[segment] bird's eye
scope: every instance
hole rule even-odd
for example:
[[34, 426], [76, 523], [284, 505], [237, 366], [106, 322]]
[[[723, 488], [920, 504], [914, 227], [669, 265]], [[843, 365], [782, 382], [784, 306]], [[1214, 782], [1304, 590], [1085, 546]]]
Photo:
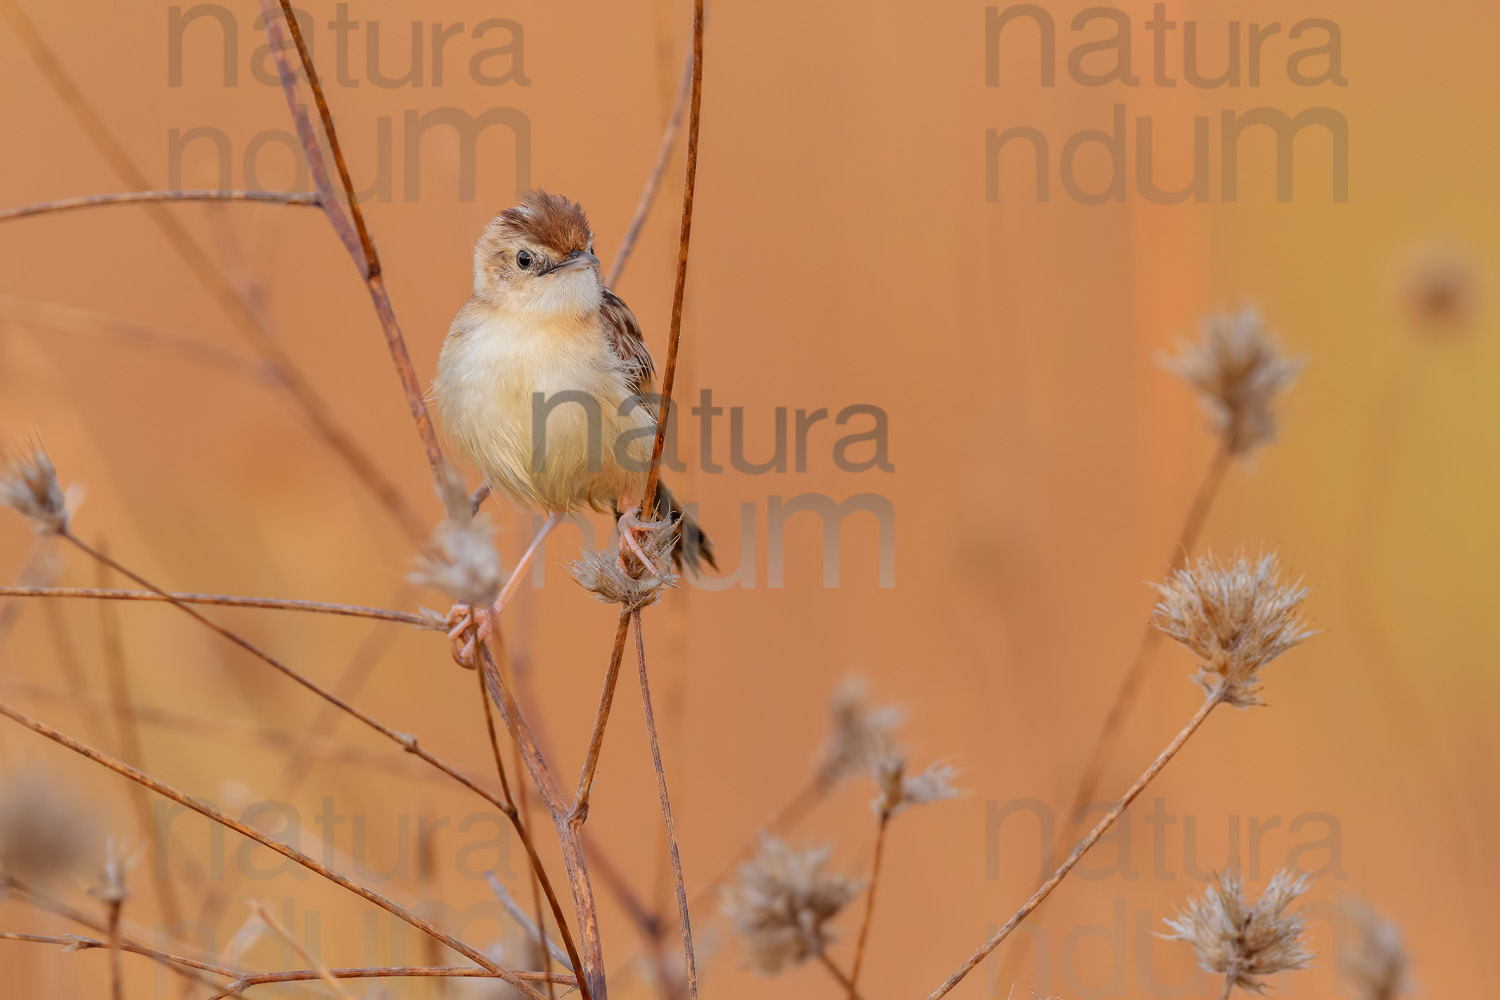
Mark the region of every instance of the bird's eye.
[[520, 250], [516, 256], [516, 262], [520, 268], [525, 269], [531, 265], [532, 261], [532, 256], [527, 250]]

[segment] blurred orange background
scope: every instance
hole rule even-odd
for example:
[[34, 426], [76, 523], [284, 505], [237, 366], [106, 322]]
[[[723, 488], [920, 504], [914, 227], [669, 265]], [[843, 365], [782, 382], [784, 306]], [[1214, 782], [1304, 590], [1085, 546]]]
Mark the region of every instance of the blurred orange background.
[[[1363, 894], [1406, 930], [1421, 996], [1479, 996], [1498, 972], [1483, 939], [1497, 919], [1497, 676], [1487, 622], [1496, 599], [1500, 345], [1489, 283], [1500, 259], [1491, 47], [1500, 7], [1462, 0], [1420, 10], [1348, 1], [1166, 4], [1169, 17], [1197, 24], [1206, 72], [1222, 67], [1229, 25], [1325, 18], [1339, 26], [1344, 85], [1297, 86], [1283, 69], [1294, 42], [1269, 40], [1261, 85], [1210, 89], [1153, 85], [1147, 3], [1128, 3], [1139, 85], [1081, 86], [1067, 75], [1067, 52], [1107, 29], [1068, 30], [1083, 6], [1045, 5], [1057, 20], [1058, 85], [1041, 87], [1030, 25], [1005, 34], [998, 87], [986, 87], [985, 4], [710, 3], [705, 48], [702, 146], [677, 400], [743, 408], [748, 460], [771, 455], [776, 411], [871, 404], [888, 413], [891, 472], [837, 468], [831, 419], [811, 431], [806, 467], [758, 475], [701, 469], [696, 421], [684, 424], [678, 492], [696, 501], [730, 568], [746, 557], [736, 536], [742, 503], [756, 507], [756, 584], [678, 591], [645, 618], [688, 885], [702, 888], [807, 779], [824, 731], [827, 695], [846, 674], [864, 675], [876, 701], [904, 704], [913, 762], [952, 761], [968, 795], [905, 815], [893, 826], [864, 984], [866, 997], [925, 996], [1033, 891], [1039, 863], [1033, 826], [988, 827], [995, 807], [1029, 797], [1062, 812], [1130, 657], [1213, 442], [1189, 390], [1155, 363], [1206, 314], [1253, 302], [1307, 371], [1280, 406], [1281, 438], [1231, 473], [1203, 536], [1214, 552], [1273, 550], [1311, 585], [1317, 637], [1267, 670], [1268, 709], [1217, 713], [1132, 811], [1130, 844], [1103, 845], [1087, 865], [1109, 876], [1069, 879], [1035, 919], [1050, 947], [1017, 966], [1015, 989], [1069, 997], [1217, 995], [1182, 944], [1149, 938], [1172, 907], [1202, 889], [1182, 860], [1190, 815], [1196, 870], [1224, 868], [1253, 818], [1266, 829], [1253, 888], [1305, 843], [1304, 864], [1323, 868], [1309, 912]], [[75, 530], [165, 587], [402, 607], [447, 603], [406, 583], [417, 547], [263, 376], [232, 322], [139, 207], [109, 207], [0, 225], [0, 434], [43, 437], [65, 483], [85, 488]], [[381, 25], [380, 66], [392, 77], [407, 71], [412, 22], [519, 23], [526, 81], [481, 86], [467, 61], [511, 32], [453, 36], [438, 84], [424, 33], [422, 86], [376, 87], [358, 34], [339, 82], [330, 3], [316, 2], [314, 46], [357, 187], [372, 185], [388, 120], [392, 198], [364, 205], [414, 363], [425, 385], [450, 320], [469, 292], [471, 246], [485, 220], [517, 196], [517, 142], [504, 127], [478, 139], [475, 198], [462, 198], [463, 152], [450, 129], [421, 140], [419, 197], [407, 201], [406, 112], [516, 108], [530, 125], [529, 180], [581, 201], [607, 267], [635, 207], [677, 88], [691, 15], [683, 0], [557, 5], [386, 2], [349, 11]], [[262, 297], [275, 337], [425, 524], [442, 516], [365, 289], [323, 217], [304, 207], [171, 206], [217, 267]], [[251, 140], [290, 127], [281, 88], [256, 80], [256, 4], [231, 0], [237, 85], [225, 86], [221, 28], [206, 16], [182, 32], [181, 86], [171, 86], [172, 6], [18, 2], [153, 187], [169, 186], [171, 134], [210, 125], [229, 137], [235, 188]], [[326, 685], [378, 643], [358, 705], [476, 775], [491, 768], [472, 676], [452, 666], [441, 636], [386, 624], [228, 610], [218, 618]], [[210, 720], [299, 730], [318, 712], [313, 697], [164, 606], [120, 605], [117, 612], [134, 701]], [[582, 761], [616, 618], [567, 579], [579, 534], [563, 529], [546, 545], [546, 586], [525, 596], [510, 623], [565, 788]], [[3, 206], [125, 188], [7, 23], [0, 31]], [[468, 906], [489, 897], [485, 883], [458, 872], [459, 820], [483, 804], [447, 783], [323, 761], [291, 802], [308, 825], [327, 797], [363, 816], [370, 868], [390, 868], [405, 852], [395, 817], [454, 817], [436, 842], [436, 875], [391, 889]], [[1133, 127], [1124, 201], [1080, 206], [1058, 186], [1057, 151], [1080, 129], [1109, 129], [1115, 104], [1155, 121], [1162, 186], [1184, 182], [1194, 115], [1211, 119], [1215, 170], [1209, 201], [1158, 205], [1136, 193]], [[588, 825], [638, 892], [672, 912], [639, 697], [627, 668]], [[0, 651], [3, 699], [89, 741], [99, 717], [36, 690], [65, 691], [57, 621], [102, 700], [101, 610], [89, 602], [27, 603]], [[286, 750], [143, 725], [149, 771], [228, 806], [269, 796]], [[1312, 128], [1297, 141], [1294, 197], [1277, 201], [1275, 147], [1262, 136], [1243, 142], [1238, 201], [1220, 197], [1219, 113], [1330, 107], [1348, 119], [1349, 200], [1331, 198], [1327, 135]], [[895, 507], [895, 587], [879, 587], [875, 518], [857, 513], [843, 527], [840, 586], [823, 587], [818, 522], [800, 514], [787, 524], [785, 586], [767, 586], [767, 505], [803, 493], [884, 495]], [[238, 886], [306, 935], [315, 910], [328, 964], [397, 961], [386, 931], [368, 954], [363, 903], [287, 874]], [[1200, 702], [1185, 652], [1161, 649], [1100, 794], [1118, 795]], [[682, 184], [680, 150], [619, 290], [664, 359]], [[7, 722], [0, 731], [6, 773], [40, 772], [82, 791], [108, 830], [141, 844], [124, 782]], [[1455, 248], [1476, 277], [1478, 304], [1459, 335], [1433, 336], [1413, 320], [1401, 286], [1410, 260], [1432, 244]], [[697, 911], [705, 992], [716, 997], [829, 996], [837, 987], [812, 965], [767, 982], [750, 971], [714, 905]], [[0, 965], [13, 996], [101, 995], [106, 958], [0, 941]], [[839, 869], [867, 871], [874, 831], [865, 781], [824, 802], [790, 839], [831, 843]], [[125, 319], [246, 360], [234, 368], [35, 318], [36, 302]], [[1052, 143], [1052, 199], [1039, 204], [1022, 154], [1001, 157], [998, 201], [986, 200], [985, 132], [1034, 126]], [[1278, 979], [1285, 996], [1345, 996], [1335, 921], [1312, 920], [1318, 968]], [[597, 886], [615, 993], [648, 995], [630, 966], [639, 938], [610, 894]], [[19, 517], [0, 519], [0, 575], [18, 576], [35, 543]], [[271, 138], [258, 156], [260, 185], [281, 190], [296, 181], [294, 150]], [[0, 906], [0, 930], [67, 933], [64, 923], [13, 901]], [[146, 853], [126, 915], [147, 938], [157, 914]], [[212, 188], [218, 178], [208, 141], [187, 147], [181, 185]], [[508, 563], [528, 541], [531, 517], [493, 508]], [[131, 996], [175, 995], [177, 984], [129, 959]], [[1160, 876], [1146, 817], [1156, 797], [1171, 816]], [[954, 996], [1007, 996], [994, 959]], [[58, 583], [95, 586], [95, 568], [68, 553]], [[339, 739], [387, 758], [388, 745], [344, 721]], [[206, 858], [206, 824], [187, 818], [172, 829]], [[246, 965], [300, 964], [260, 942]], [[1079, 154], [1087, 188], [1104, 182], [1096, 150]], [[226, 939], [247, 915], [236, 900], [217, 927]], [[396, 996], [433, 996], [434, 984], [390, 982]], [[857, 915], [848, 913], [836, 957], [847, 963]], [[715, 459], [725, 463], [728, 416], [719, 418]], [[1166, 49], [1175, 76], [1183, 54], [1180, 32]], [[182, 874], [190, 911], [202, 890]]]

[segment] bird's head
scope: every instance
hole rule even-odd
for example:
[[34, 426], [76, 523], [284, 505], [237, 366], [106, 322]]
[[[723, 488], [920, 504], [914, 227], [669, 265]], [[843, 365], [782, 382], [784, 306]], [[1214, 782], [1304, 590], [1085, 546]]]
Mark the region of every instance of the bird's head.
[[582, 314], [600, 308], [603, 287], [598, 258], [593, 255], [593, 235], [583, 208], [565, 198], [536, 189], [525, 196], [518, 204], [499, 213], [489, 222], [475, 248], [473, 295], [507, 309], [546, 314]]

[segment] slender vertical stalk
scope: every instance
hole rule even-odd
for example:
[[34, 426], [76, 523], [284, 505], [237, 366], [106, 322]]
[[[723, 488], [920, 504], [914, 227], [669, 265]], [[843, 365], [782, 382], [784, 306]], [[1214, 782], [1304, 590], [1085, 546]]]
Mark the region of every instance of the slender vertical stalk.
[[855, 953], [849, 977], [848, 999], [854, 1000], [876, 902], [876, 892], [880, 875], [885, 842], [891, 816], [888, 810], [882, 809], [879, 816], [870, 880], [866, 895], [866, 903], [860, 929], [858, 934]]
[[1042, 903], [1159, 773], [1203, 723], [1213, 709], [1223, 702], [1227, 690], [1222, 684], [1209, 695], [1183, 728], [1092, 830], [1081, 840], [1062, 864], [1000, 929], [957, 968], [953, 974], [929, 996], [927, 1000], [938, 1000], [949, 992], [1013, 932], [1016, 927]]
[[603, 741], [616, 689], [631, 618], [629, 611], [621, 611], [620, 618], [602, 693], [571, 814], [570, 821], [581, 826], [587, 817], [592, 786], [602, 749]]
[[684, 879], [676, 830], [671, 808], [651, 699], [640, 610], [633, 611], [639, 676], [645, 723], [650, 743], [653, 765], [677, 897], [681, 933], [686, 965], [688, 992], [691, 1000], [697, 1000], [698, 992], [696, 961], [693, 945], [689, 906]]

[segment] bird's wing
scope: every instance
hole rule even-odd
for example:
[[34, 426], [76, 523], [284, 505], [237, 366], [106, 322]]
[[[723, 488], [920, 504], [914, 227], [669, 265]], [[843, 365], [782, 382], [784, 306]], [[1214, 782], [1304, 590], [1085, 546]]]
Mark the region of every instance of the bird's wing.
[[[604, 289], [601, 307], [601, 316], [606, 337], [613, 352], [626, 365], [631, 393], [650, 393], [655, 375], [654, 362], [643, 337], [639, 323], [630, 308], [612, 291]], [[647, 401], [647, 409], [654, 414], [655, 406]]]

